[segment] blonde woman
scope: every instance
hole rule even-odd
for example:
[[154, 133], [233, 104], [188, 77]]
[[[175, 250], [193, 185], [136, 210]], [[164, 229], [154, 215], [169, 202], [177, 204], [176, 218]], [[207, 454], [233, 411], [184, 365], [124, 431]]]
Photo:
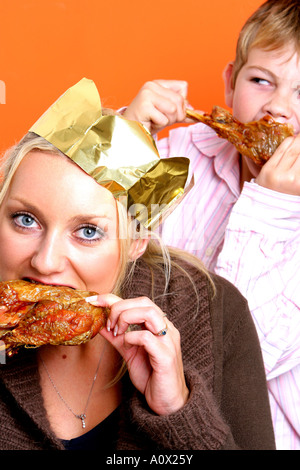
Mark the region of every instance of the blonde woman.
[[[15, 148], [8, 151], [1, 195], [0, 216], [0, 276], [2, 281], [18, 279], [97, 292], [89, 301], [100, 306], [108, 306], [111, 310], [106, 327], [89, 342], [75, 346], [53, 346], [49, 344], [37, 349], [23, 349], [0, 366], [0, 449], [93, 449], [105, 453], [111, 450], [274, 449], [274, 440], [261, 354], [255, 329], [245, 300], [231, 284], [215, 275], [211, 278], [196, 259], [181, 252], [170, 251], [159, 242], [150, 230], [132, 222], [133, 218], [105, 184], [90, 175], [72, 158], [53, 145], [51, 136], [42, 130], [49, 140], [30, 131]], [[114, 120], [110, 149], [120, 151], [118, 144], [121, 138], [123, 151], [120, 156], [123, 166], [127, 145], [132, 153], [148, 133], [140, 126], [138, 131], [131, 132], [132, 123], [113, 115]], [[103, 118], [100, 114], [97, 130], [102, 129], [101, 133], [91, 132], [92, 149], [99, 135], [106, 132]], [[67, 130], [78, 126], [81, 114], [75, 109], [73, 123]], [[56, 114], [56, 136], [61, 133], [61, 122]], [[59, 113], [64, 119], [68, 113], [62, 101]], [[125, 123], [127, 133], [118, 134], [118, 125]], [[83, 143], [79, 151], [90, 155]], [[92, 102], [88, 116], [98, 104]], [[157, 152], [151, 142], [150, 151]], [[161, 191], [155, 179], [156, 191]], [[53, 119], [49, 126], [52, 135]]]

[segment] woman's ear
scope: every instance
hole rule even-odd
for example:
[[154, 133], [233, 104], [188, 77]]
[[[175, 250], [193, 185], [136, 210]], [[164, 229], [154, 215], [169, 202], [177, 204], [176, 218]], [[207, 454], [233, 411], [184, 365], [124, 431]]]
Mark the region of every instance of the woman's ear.
[[229, 62], [225, 68], [223, 72], [223, 79], [225, 86], [225, 102], [228, 107], [232, 108], [233, 103], [233, 99], [234, 89], [232, 83], [233, 66], [233, 62]]
[[149, 241], [149, 239], [145, 238], [138, 238], [140, 239], [133, 240], [130, 247], [129, 252], [129, 257], [131, 261], [135, 261], [136, 260], [143, 255], [148, 245]]

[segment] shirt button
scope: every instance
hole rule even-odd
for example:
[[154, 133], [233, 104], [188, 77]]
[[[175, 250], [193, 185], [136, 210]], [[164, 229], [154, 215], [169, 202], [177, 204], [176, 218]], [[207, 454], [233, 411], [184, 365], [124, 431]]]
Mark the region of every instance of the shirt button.
[[212, 256], [213, 252], [213, 248], [212, 247], [208, 247], [205, 253], [207, 257], [208, 257]]

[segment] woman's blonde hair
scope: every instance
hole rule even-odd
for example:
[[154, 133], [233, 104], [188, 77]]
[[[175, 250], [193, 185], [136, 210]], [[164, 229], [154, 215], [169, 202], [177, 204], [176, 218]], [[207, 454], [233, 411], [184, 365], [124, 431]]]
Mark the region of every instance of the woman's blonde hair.
[[246, 22], [241, 31], [238, 39], [232, 77], [232, 87], [234, 88], [238, 74], [247, 61], [250, 50], [255, 47], [272, 51], [278, 50], [290, 44], [294, 46], [296, 51], [300, 56], [300, 5], [299, 0], [268, 0], [259, 7]]

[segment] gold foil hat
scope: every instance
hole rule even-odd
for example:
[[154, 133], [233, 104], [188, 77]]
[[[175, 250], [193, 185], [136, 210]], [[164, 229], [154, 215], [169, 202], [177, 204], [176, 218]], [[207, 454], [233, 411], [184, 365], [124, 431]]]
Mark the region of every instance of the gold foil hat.
[[169, 212], [171, 207], [183, 196], [188, 173], [189, 159], [182, 157], [161, 159], [154, 141], [151, 135], [143, 125], [135, 121], [130, 121], [116, 115], [102, 115], [101, 103], [98, 91], [93, 81], [84, 78], [65, 92], [40, 118], [29, 130], [44, 138], [65, 154], [101, 185], [111, 191], [115, 198], [126, 202], [128, 209], [135, 207], [132, 215], [146, 228], [153, 227]]

